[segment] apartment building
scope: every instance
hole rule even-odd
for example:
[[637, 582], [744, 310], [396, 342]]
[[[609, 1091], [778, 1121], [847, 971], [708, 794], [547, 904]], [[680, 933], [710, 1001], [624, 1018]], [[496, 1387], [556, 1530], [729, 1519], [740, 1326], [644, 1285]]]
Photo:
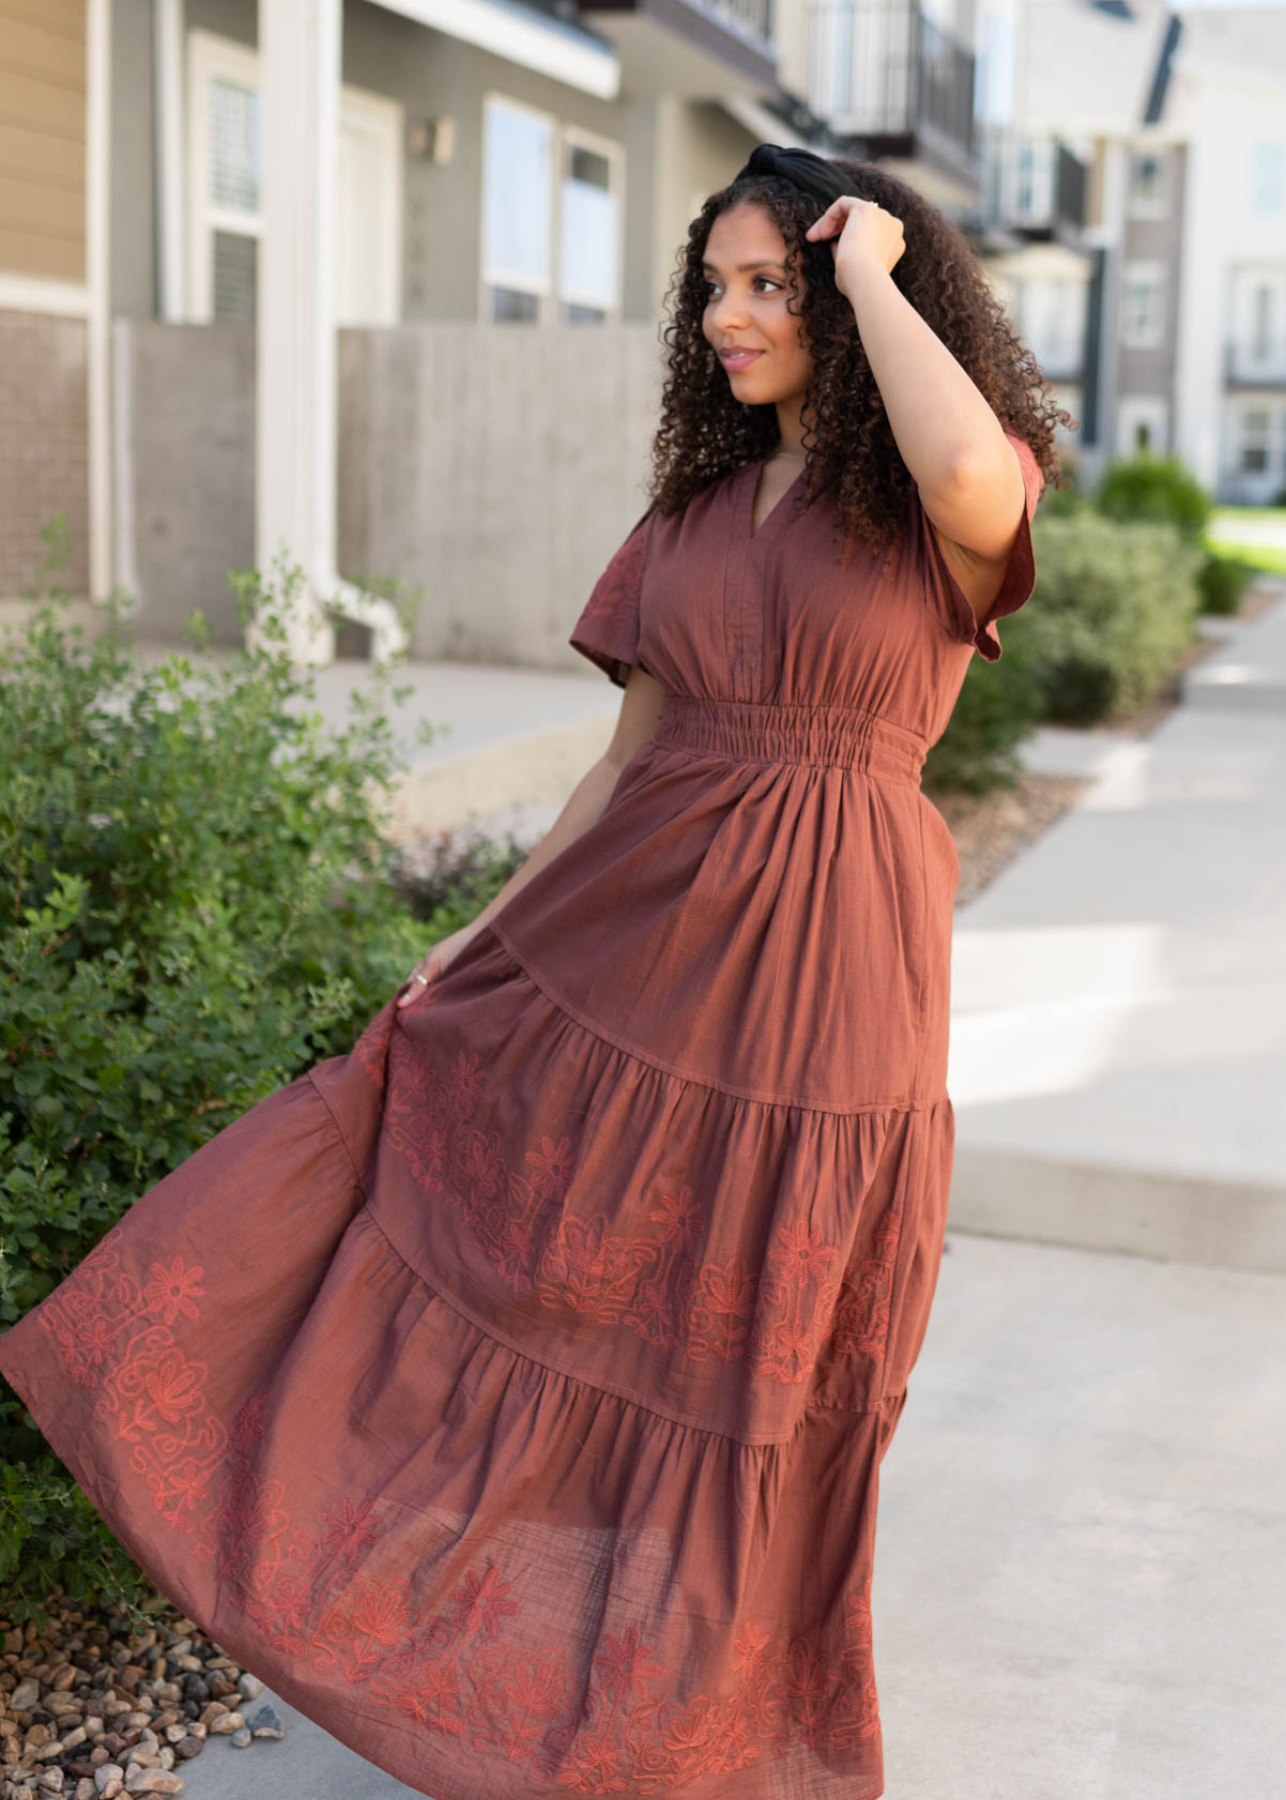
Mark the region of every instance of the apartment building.
[[[1001, 252], [998, 263], [1017, 323], [1083, 428], [1074, 441], [1089, 483], [1109, 460], [1144, 447], [1180, 456], [1218, 500], [1259, 505], [1279, 501], [1286, 484], [1286, 7], [1187, 8], [1172, 14], [1161, 0], [1026, 0], [1015, 80], [1014, 131], [1025, 142], [1040, 128], [1050, 149], [1035, 156], [1035, 186], [1052, 221], [1078, 193], [1082, 268], [1066, 257], [1066, 231]], [[1025, 169], [994, 158], [993, 221], [1012, 224], [1025, 210], [1032, 153]], [[1069, 154], [1084, 172], [1069, 177]]]
[[[547, 0], [0, 0], [0, 357], [9, 403], [0, 419], [0, 595], [19, 591], [39, 558], [39, 526], [60, 506], [73, 528], [72, 586], [100, 596], [116, 581], [140, 597], [140, 630], [172, 636], [196, 605], [228, 643], [239, 635], [226, 573], [290, 547], [339, 626], [317, 653], [393, 643], [397, 627], [369, 581], [395, 575], [429, 588], [414, 647], [419, 654], [560, 664], [567, 608], [630, 520], [657, 403], [657, 320], [691, 214], [763, 138], [880, 159], [923, 191], [966, 231], [1080, 429], [1069, 441], [1087, 467], [1140, 440], [1185, 449], [1230, 494], [1269, 494], [1282, 468], [1281, 273], [1271, 245], [1280, 146], [1270, 128], [1272, 77], [1257, 114], [1233, 36], [1215, 67], [1156, 0]], [[1246, 206], [1210, 209], [1212, 190], [1241, 172]], [[1188, 299], [1215, 243], [1222, 271], [1198, 304]]]

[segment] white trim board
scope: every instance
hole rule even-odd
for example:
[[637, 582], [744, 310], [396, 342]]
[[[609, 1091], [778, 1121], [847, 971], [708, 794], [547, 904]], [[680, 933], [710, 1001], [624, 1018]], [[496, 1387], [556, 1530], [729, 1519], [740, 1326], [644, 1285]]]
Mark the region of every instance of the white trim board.
[[0, 310], [19, 311], [59, 316], [87, 318], [90, 311], [90, 293], [87, 285], [5, 273], [0, 273]]
[[375, 0], [385, 9], [456, 39], [484, 49], [510, 62], [543, 74], [601, 99], [618, 98], [621, 74], [620, 59], [611, 47], [597, 45], [584, 31], [522, 6], [505, 4], [505, 0]]

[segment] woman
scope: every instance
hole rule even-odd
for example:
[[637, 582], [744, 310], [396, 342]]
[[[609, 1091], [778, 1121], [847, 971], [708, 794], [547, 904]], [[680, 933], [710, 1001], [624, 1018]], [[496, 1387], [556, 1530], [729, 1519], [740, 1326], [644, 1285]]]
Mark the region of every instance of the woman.
[[165, 1593], [289, 1700], [378, 1765], [439, 1800], [675, 1790], [705, 1800], [873, 1800], [884, 1788], [869, 1595], [880, 1462], [904, 1405], [937, 1279], [954, 1143], [945, 1078], [955, 848], [918, 782], [925, 752], [945, 727], [972, 655], [1000, 656], [996, 619], [1023, 604], [1035, 583], [1029, 523], [1053, 449], [1045, 387], [951, 225], [882, 169], [763, 145], [693, 223], [678, 279], [651, 503], [594, 588], [569, 640], [625, 690], [615, 737], [525, 865], [472, 924], [432, 950], [353, 1047], [267, 1098], [142, 1197], [62, 1286], [0, 1341], [0, 1365], [100, 1512]]

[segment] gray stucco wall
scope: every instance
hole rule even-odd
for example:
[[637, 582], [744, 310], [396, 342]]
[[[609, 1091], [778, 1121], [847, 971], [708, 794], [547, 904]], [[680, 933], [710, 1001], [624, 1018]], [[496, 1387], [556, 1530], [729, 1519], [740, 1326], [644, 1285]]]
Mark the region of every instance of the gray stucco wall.
[[341, 333], [340, 566], [349, 577], [397, 577], [428, 588], [414, 642], [419, 656], [571, 668], [578, 662], [564, 641], [596, 577], [647, 503], [643, 489], [659, 407], [661, 369], [656, 327], [650, 323], [584, 330], [566, 327], [530, 333], [451, 323]]
[[232, 645], [242, 641], [227, 571], [253, 563], [255, 452], [254, 413], [255, 339], [250, 324], [187, 326], [147, 322], [116, 327], [126, 346], [117, 368], [124, 368], [128, 391], [117, 399], [128, 411], [128, 455], [116, 473], [127, 484], [134, 525], [132, 551], [139, 607], [134, 629], [142, 636], [177, 639], [189, 614], [198, 607], [207, 615], [216, 641]]
[[[565, 639], [593, 583], [644, 507], [651, 438], [660, 411], [661, 349], [654, 323], [527, 332], [449, 322], [340, 333], [339, 567], [350, 578], [395, 578], [427, 590], [412, 650], [418, 656], [564, 668], [580, 667]], [[249, 325], [187, 327], [148, 323], [117, 327], [127, 340], [130, 458], [123, 469], [135, 521], [133, 548], [141, 635], [174, 639], [195, 607], [203, 609], [219, 643], [241, 641], [227, 571], [252, 564], [254, 553], [254, 333]]]
[[40, 534], [62, 512], [70, 537], [67, 567], [53, 576], [55, 584], [78, 596], [88, 587], [88, 512], [87, 327], [84, 319], [0, 309], [0, 600], [23, 594], [43, 570], [47, 553]]

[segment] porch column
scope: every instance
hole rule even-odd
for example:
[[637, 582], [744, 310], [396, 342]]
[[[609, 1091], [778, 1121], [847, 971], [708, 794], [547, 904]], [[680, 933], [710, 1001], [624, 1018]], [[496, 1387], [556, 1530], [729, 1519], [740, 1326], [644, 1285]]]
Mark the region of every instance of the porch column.
[[259, 0], [262, 140], [262, 223], [257, 304], [256, 487], [256, 563], [266, 578], [281, 550], [304, 570], [305, 580], [288, 625], [291, 658], [302, 664], [328, 663], [335, 657], [335, 632], [322, 610], [323, 602], [372, 627], [377, 658], [404, 648], [405, 634], [391, 605], [338, 580], [336, 567], [337, 364], [335, 300], [335, 246], [342, 0]]

